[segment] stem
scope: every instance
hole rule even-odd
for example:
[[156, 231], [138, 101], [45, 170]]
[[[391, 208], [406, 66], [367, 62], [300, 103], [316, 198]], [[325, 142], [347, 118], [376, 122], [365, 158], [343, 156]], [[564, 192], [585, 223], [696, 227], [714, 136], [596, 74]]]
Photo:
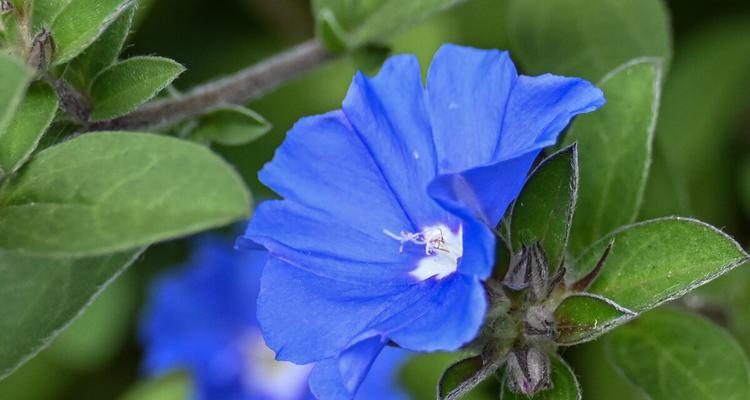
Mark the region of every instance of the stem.
[[240, 71], [232, 75], [197, 87], [185, 94], [175, 98], [153, 101], [127, 115], [110, 120], [91, 123], [86, 130], [134, 130], [144, 128], [157, 128], [176, 123], [230, 104], [242, 104], [258, 98], [286, 82], [296, 78], [334, 58], [316, 39], [311, 39], [263, 62]]

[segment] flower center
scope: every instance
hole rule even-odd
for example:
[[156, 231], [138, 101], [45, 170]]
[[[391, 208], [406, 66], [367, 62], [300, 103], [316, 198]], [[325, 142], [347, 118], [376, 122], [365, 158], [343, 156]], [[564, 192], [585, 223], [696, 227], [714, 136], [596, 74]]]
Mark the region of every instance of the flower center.
[[254, 332], [245, 339], [244, 350], [247, 362], [245, 375], [247, 387], [254, 391], [259, 391], [276, 399], [285, 400], [297, 399], [306, 390], [308, 377], [312, 365], [297, 365], [290, 362], [275, 360], [275, 353], [266, 346], [260, 332]]
[[424, 246], [426, 256], [420, 260], [417, 267], [409, 273], [420, 280], [425, 280], [432, 277], [441, 279], [455, 272], [463, 252], [462, 233], [462, 227], [455, 233], [445, 225], [440, 224], [426, 228], [416, 233], [402, 231], [397, 235], [387, 230], [383, 230], [386, 235], [400, 242], [399, 251], [403, 253], [405, 244], [409, 243]]

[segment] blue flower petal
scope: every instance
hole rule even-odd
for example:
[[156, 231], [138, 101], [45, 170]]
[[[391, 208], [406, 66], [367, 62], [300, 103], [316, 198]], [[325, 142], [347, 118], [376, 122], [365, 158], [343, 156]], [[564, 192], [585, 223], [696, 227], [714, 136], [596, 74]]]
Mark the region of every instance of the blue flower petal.
[[[430, 185], [429, 192], [440, 204], [456, 213], [478, 217], [490, 226], [495, 226], [503, 216], [507, 208], [520, 192], [528, 171], [534, 160], [542, 149], [555, 143], [558, 136], [574, 116], [595, 110], [605, 103], [602, 91], [585, 80], [549, 75], [535, 77], [519, 76], [508, 91], [508, 83], [515, 74], [515, 69], [505, 53], [480, 51], [448, 45], [443, 47], [431, 69], [428, 84], [431, 101], [435, 140], [439, 153], [441, 173]], [[467, 59], [466, 82], [461, 84], [451, 83], [450, 78], [462, 70], [455, 65], [462, 59]], [[474, 105], [469, 111], [463, 104], [472, 104], [471, 98], [474, 93], [484, 99], [483, 105]], [[460, 146], [461, 138], [479, 148], [471, 151]], [[495, 142], [488, 147], [484, 140], [489, 136]], [[458, 130], [464, 134], [450, 136], [450, 130]], [[484, 122], [468, 124], [472, 117]], [[491, 96], [497, 96], [497, 100], [492, 101]], [[461, 124], [467, 126], [460, 131]], [[475, 140], [476, 135], [484, 139]]]
[[[386, 289], [378, 285], [368, 285], [364, 281], [359, 286], [319, 277], [276, 258], [271, 258], [265, 266], [258, 303], [258, 317], [268, 346], [276, 352], [278, 359], [304, 364], [338, 356], [343, 349], [361, 340], [383, 333], [379, 328], [379, 323], [413, 304], [424, 296], [424, 287], [419, 285], [395, 286]], [[399, 326], [411, 321], [401, 322]]]
[[[341, 110], [301, 119], [289, 132], [283, 145], [278, 148], [272, 162], [267, 164], [259, 174], [261, 181], [287, 200], [315, 209], [330, 212], [332, 218], [348, 223], [379, 239], [386, 238], [381, 229], [409, 229], [409, 221], [386, 180], [372, 156], [351, 126]], [[363, 213], [363, 208], [370, 212]]]
[[326, 359], [316, 363], [310, 377], [310, 388], [312, 392], [318, 399], [333, 400], [352, 400], [376, 358], [385, 345], [383, 338], [375, 336], [359, 342], [348, 348], [339, 357]]
[[503, 120], [506, 114], [506, 106], [518, 75], [514, 65], [507, 53], [496, 50], [482, 50], [448, 44], [441, 47], [434, 57], [428, 73], [427, 94], [435, 146], [439, 163], [440, 173], [461, 172], [479, 165], [484, 165], [493, 160], [497, 143], [501, 140]]
[[386, 346], [381, 352], [371, 367], [365, 379], [362, 383], [355, 397], [355, 400], [406, 400], [410, 398], [405, 391], [402, 390], [399, 384], [399, 371], [408, 358], [410, 352], [398, 348]]
[[[441, 280], [437, 285], [439, 290], [433, 290], [430, 296], [426, 296], [418, 303], [411, 306], [405, 313], [418, 314], [412, 317], [399, 316], [401, 321], [410, 320], [408, 324], [402, 325], [400, 329], [393, 330], [389, 337], [403, 348], [422, 351], [456, 350], [476, 337], [482, 324], [487, 305], [487, 301], [484, 288], [480, 280], [475, 277], [471, 277], [459, 274]], [[439, 334], [425, 335], [428, 331], [439, 332]]]
[[504, 121], [502, 138], [497, 147], [495, 156], [498, 161], [517, 157], [531, 151], [553, 145], [562, 131], [576, 115], [593, 111], [605, 104], [603, 92], [589, 82], [578, 78], [570, 78], [546, 74], [534, 77], [524, 76], [519, 77], [507, 106], [507, 116]]
[[428, 186], [428, 191], [433, 198], [444, 207], [460, 215], [477, 217], [488, 226], [496, 226], [513, 200], [518, 196], [525, 182], [527, 173], [541, 149], [535, 149], [518, 157], [455, 174], [446, 174], [438, 177]]
[[425, 103], [419, 63], [413, 55], [390, 57], [376, 77], [370, 78], [358, 72], [343, 103], [343, 111], [372, 156], [402, 207], [406, 212], [412, 224], [404, 229], [416, 232], [438, 221], [452, 220], [452, 216], [424, 197], [424, 190], [437, 172], [435, 149], [432, 139], [429, 117]]

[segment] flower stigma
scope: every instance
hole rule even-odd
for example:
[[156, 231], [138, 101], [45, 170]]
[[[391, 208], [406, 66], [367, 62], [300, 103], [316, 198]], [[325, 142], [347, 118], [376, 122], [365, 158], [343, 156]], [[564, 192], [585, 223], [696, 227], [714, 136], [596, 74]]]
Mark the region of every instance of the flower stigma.
[[410, 243], [424, 247], [425, 255], [419, 262], [417, 267], [409, 273], [420, 280], [425, 280], [432, 277], [439, 279], [445, 278], [457, 270], [459, 260], [463, 254], [462, 227], [455, 233], [445, 225], [440, 224], [426, 228], [419, 232], [414, 233], [406, 231], [401, 231], [398, 236], [386, 229], [382, 230], [386, 235], [400, 242], [399, 252], [403, 253], [406, 244]]

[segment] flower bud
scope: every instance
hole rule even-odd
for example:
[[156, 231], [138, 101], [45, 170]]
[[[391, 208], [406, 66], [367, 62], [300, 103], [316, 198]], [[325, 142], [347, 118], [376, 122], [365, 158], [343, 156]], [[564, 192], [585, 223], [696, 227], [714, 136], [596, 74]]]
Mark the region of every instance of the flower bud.
[[528, 308], [524, 317], [524, 335], [527, 339], [534, 340], [554, 340], [557, 335], [556, 332], [556, 324], [553, 312], [545, 305], [535, 305]]
[[3, 14], [11, 12], [15, 10], [14, 4], [9, 1], [11, 0], [0, 0], [0, 14]]
[[529, 286], [530, 276], [530, 267], [529, 248], [524, 246], [520, 254], [512, 258], [511, 265], [506, 274], [504, 280], [504, 284], [511, 289], [516, 290], [521, 290], [526, 288]]
[[36, 35], [32, 41], [26, 61], [28, 65], [39, 71], [44, 70], [50, 65], [55, 51], [55, 43], [50, 31], [45, 28]]
[[513, 392], [522, 394], [530, 397], [543, 390], [549, 389], [552, 385], [550, 371], [551, 369], [549, 357], [543, 352], [534, 347], [527, 346], [514, 349], [508, 353], [506, 364], [506, 386]]
[[528, 247], [524, 246], [520, 254], [515, 256], [507, 273], [504, 280], [504, 284], [508, 287], [514, 290], [521, 290], [526, 288], [530, 288], [529, 295], [531, 301], [536, 301], [544, 299], [548, 292], [548, 284], [549, 266], [545, 252], [540, 243], [538, 242]]

